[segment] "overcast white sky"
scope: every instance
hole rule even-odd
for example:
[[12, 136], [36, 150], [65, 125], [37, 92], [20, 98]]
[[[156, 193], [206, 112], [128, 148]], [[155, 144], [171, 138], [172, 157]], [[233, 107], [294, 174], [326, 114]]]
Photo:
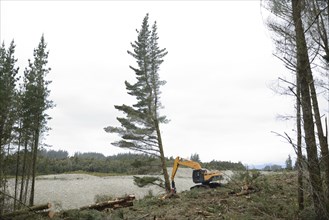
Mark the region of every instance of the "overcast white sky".
[[133, 81], [135, 76], [129, 65], [135, 65], [135, 60], [128, 55], [126, 51], [131, 49], [130, 42], [137, 40], [136, 29], [140, 29], [142, 21], [146, 13], [150, 13], [150, 22], [157, 21], [160, 47], [165, 47], [169, 52], [160, 70], [160, 77], [168, 82], [162, 89], [163, 112], [172, 122], [161, 127], [166, 156], [177, 156], [188, 157], [194, 153], [198, 153], [202, 161], [218, 160], [240, 162], [247, 164], [276, 163], [283, 164], [289, 154], [295, 157], [291, 146], [271, 132], [292, 132], [294, 122], [284, 122], [276, 120], [277, 114], [292, 114], [294, 101], [290, 98], [277, 95], [268, 87], [280, 76], [291, 77], [280, 61], [273, 57], [274, 48], [265, 24], [259, 1], [92, 1], [1, 1], [1, 42], [5, 42], [7, 47], [13, 38], [17, 46], [15, 55], [22, 73], [27, 64], [27, 60], [33, 58], [33, 50], [38, 44], [43, 33], [48, 44], [50, 73], [48, 78], [53, 81], [51, 85], [51, 99], [58, 105], [48, 113], [54, 118], [48, 124], [52, 129], [44, 141], [55, 149], [63, 149], [72, 154], [76, 152], [99, 152], [110, 155], [125, 151], [111, 145], [119, 136], [105, 133], [103, 128], [109, 125], [118, 125], [116, 118], [120, 113], [114, 109], [114, 105], [132, 104], [134, 100], [125, 91], [124, 80]]

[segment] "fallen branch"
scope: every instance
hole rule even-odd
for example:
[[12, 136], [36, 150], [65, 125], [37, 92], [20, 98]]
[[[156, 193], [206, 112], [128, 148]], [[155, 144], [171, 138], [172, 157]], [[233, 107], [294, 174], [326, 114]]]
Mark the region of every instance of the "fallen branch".
[[48, 212], [51, 207], [51, 204], [49, 203], [46, 204], [33, 206], [32, 207], [28, 207], [28, 209], [24, 209], [15, 211], [10, 213], [7, 213], [1, 216], [0, 215], [0, 219], [11, 219], [16, 216], [24, 215], [28, 215], [32, 213], [30, 212], [34, 212], [36, 214], [41, 213], [45, 213], [43, 212], [50, 213]]
[[133, 176], [134, 180], [134, 184], [138, 186], [139, 187], [143, 187], [149, 185], [154, 185], [159, 186], [159, 187], [164, 189], [165, 188], [162, 179], [158, 177], [146, 176], [143, 177]]

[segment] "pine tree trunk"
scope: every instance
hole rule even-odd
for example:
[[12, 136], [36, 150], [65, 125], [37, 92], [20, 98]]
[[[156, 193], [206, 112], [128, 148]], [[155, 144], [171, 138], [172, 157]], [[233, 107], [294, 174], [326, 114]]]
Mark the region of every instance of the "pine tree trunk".
[[293, 19], [295, 28], [296, 36], [297, 58], [297, 75], [298, 73], [300, 78], [301, 94], [301, 99], [303, 116], [304, 124], [305, 138], [306, 148], [308, 160], [308, 168], [310, 177], [310, 181], [312, 189], [312, 195], [315, 212], [317, 216], [317, 219], [327, 219], [325, 216], [326, 212], [324, 199], [322, 183], [320, 169], [317, 152], [317, 148], [315, 136], [310, 92], [308, 77], [308, 65], [310, 65], [308, 56], [308, 52], [301, 17], [301, 0], [293, 0], [292, 3]]
[[315, 121], [320, 147], [322, 159], [324, 166], [323, 165], [324, 171], [324, 182], [326, 186], [327, 189], [325, 194], [325, 198], [329, 199], [329, 170], [329, 153], [327, 140], [323, 130], [320, 113], [318, 105], [317, 96], [314, 84], [314, 82], [310, 66], [308, 66], [308, 78], [309, 76], [308, 82], [310, 86], [311, 95]]
[[[324, 171], [324, 177], [326, 188], [326, 196], [328, 205], [329, 207], [329, 158], [328, 139], [328, 135], [324, 133], [322, 126], [320, 113], [319, 112], [317, 97], [312, 74], [311, 69], [309, 69], [310, 77], [309, 81], [311, 89], [313, 106], [314, 110], [315, 118], [318, 134], [318, 139], [319, 139]], [[323, 48], [326, 57], [325, 60], [327, 63], [328, 68], [329, 66], [329, 48], [328, 33], [329, 27], [325, 24], [323, 16], [325, 16], [322, 13], [318, 14], [320, 10], [319, 2], [314, 0], [313, 3], [313, 7], [317, 10], [314, 10], [314, 16], [317, 21], [317, 30], [318, 34], [321, 38], [322, 43], [320, 43]], [[327, 21], [329, 25], [329, 0], [327, 0]], [[327, 126], [326, 121], [324, 126]]]
[[[18, 189], [18, 181], [19, 171], [20, 159], [20, 155], [21, 139], [21, 130], [19, 132], [18, 146], [17, 153], [16, 165], [15, 176], [15, 186], [14, 199], [15, 197], [14, 204], [14, 210], [18, 209], [17, 208], [17, 201], [18, 191], [17, 193]], [[20, 128], [21, 129], [21, 125]]]
[[[3, 176], [4, 172], [3, 168], [4, 168], [3, 162], [4, 158], [3, 154], [2, 141], [1, 141], [2, 139], [0, 135], [0, 190], [3, 190], [4, 178]], [[4, 195], [0, 194], [0, 215], [2, 215], [4, 210], [3, 211], [4, 203]], [[0, 126], [0, 131], [1, 129], [1, 124]], [[0, 134], [1, 136], [1, 132]]]
[[155, 126], [156, 124], [156, 129], [158, 140], [159, 149], [160, 153], [161, 164], [164, 177], [165, 183], [165, 188], [167, 192], [170, 192], [171, 190], [170, 182], [168, 173], [167, 168], [166, 161], [164, 153], [162, 141], [161, 134], [158, 121], [156, 119]]
[[[35, 187], [36, 169], [36, 165], [38, 149], [39, 141], [39, 127], [37, 127], [35, 132], [34, 143], [32, 154], [32, 180], [31, 189], [29, 205], [32, 206], [34, 205], [34, 199]], [[39, 124], [41, 123], [37, 123], [37, 125]]]
[[17, 197], [18, 191], [17, 193], [18, 187], [18, 176], [19, 172], [20, 156], [20, 142], [18, 146], [17, 156], [16, 163], [15, 178], [15, 184], [14, 188], [15, 186], [14, 196], [15, 200], [14, 201], [14, 210], [16, 210], [17, 206], [16, 208], [17, 204]]
[[[4, 155], [5, 147], [5, 142], [4, 126], [1, 122], [0, 127], [0, 190], [4, 192], [5, 192], [5, 179], [4, 174], [5, 170], [4, 169], [5, 165], [4, 161], [5, 159], [5, 153]], [[4, 210], [5, 203], [5, 199], [3, 194], [0, 194], [0, 214], [3, 214]], [[4, 117], [5, 116], [0, 116], [0, 117]]]
[[[24, 202], [22, 203], [27, 204], [28, 192], [29, 185], [31, 174], [31, 166], [30, 164], [26, 164], [28, 165], [27, 168], [26, 180], [24, 192]], [[32, 157], [28, 158], [31, 159], [31, 158]]]
[[28, 142], [29, 141], [25, 140], [24, 147], [24, 153], [22, 169], [21, 180], [20, 193], [19, 200], [22, 204], [23, 202], [24, 198], [23, 194], [24, 196], [24, 183], [26, 174], [27, 160], [28, 152], [27, 148]]
[[296, 91], [297, 95], [296, 107], [297, 113], [296, 115], [297, 121], [296, 120], [297, 126], [297, 156], [298, 176], [298, 182], [297, 180], [298, 186], [298, 203], [299, 209], [300, 211], [304, 209], [304, 205], [303, 180], [303, 163], [302, 148], [302, 140], [301, 121], [301, 102], [300, 85], [299, 74], [296, 74], [296, 83], [297, 87]]

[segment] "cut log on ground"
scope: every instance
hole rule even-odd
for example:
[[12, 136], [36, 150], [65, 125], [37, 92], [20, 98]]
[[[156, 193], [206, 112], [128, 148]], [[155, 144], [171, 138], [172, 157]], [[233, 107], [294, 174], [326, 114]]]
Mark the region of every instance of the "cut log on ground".
[[133, 206], [133, 200], [135, 199], [135, 195], [129, 195], [127, 196], [122, 198], [118, 198], [114, 200], [98, 203], [92, 205], [81, 207], [80, 210], [93, 209], [100, 211], [110, 208], [114, 209], [126, 207]]
[[46, 204], [33, 206], [26, 209], [19, 210], [9, 213], [3, 214], [5, 215], [0, 216], [0, 219], [12, 219], [14, 217], [22, 215], [27, 215], [35, 213], [35, 214], [48, 212], [51, 207], [51, 204], [49, 203]]

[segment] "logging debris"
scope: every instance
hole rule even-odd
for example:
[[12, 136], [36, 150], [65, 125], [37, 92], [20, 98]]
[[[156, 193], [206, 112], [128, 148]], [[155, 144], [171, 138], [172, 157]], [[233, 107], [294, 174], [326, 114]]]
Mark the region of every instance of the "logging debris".
[[94, 209], [100, 211], [102, 211], [109, 208], [114, 209], [116, 209], [126, 207], [133, 206], [133, 200], [135, 199], [135, 195], [128, 195], [128, 196], [117, 198], [114, 200], [107, 201], [98, 203], [91, 205], [80, 207], [79, 210]]
[[19, 216], [22, 217], [31, 215], [36, 214], [40, 214], [44, 216], [48, 216], [48, 217], [52, 218], [54, 214], [53, 211], [50, 210], [51, 206], [51, 203], [46, 203], [48, 204], [37, 205], [29, 207], [28, 208], [15, 211], [8, 213], [6, 213], [1, 216], [0, 215], [0, 219], [4, 219], [4, 220], [8, 219], [12, 219]]

